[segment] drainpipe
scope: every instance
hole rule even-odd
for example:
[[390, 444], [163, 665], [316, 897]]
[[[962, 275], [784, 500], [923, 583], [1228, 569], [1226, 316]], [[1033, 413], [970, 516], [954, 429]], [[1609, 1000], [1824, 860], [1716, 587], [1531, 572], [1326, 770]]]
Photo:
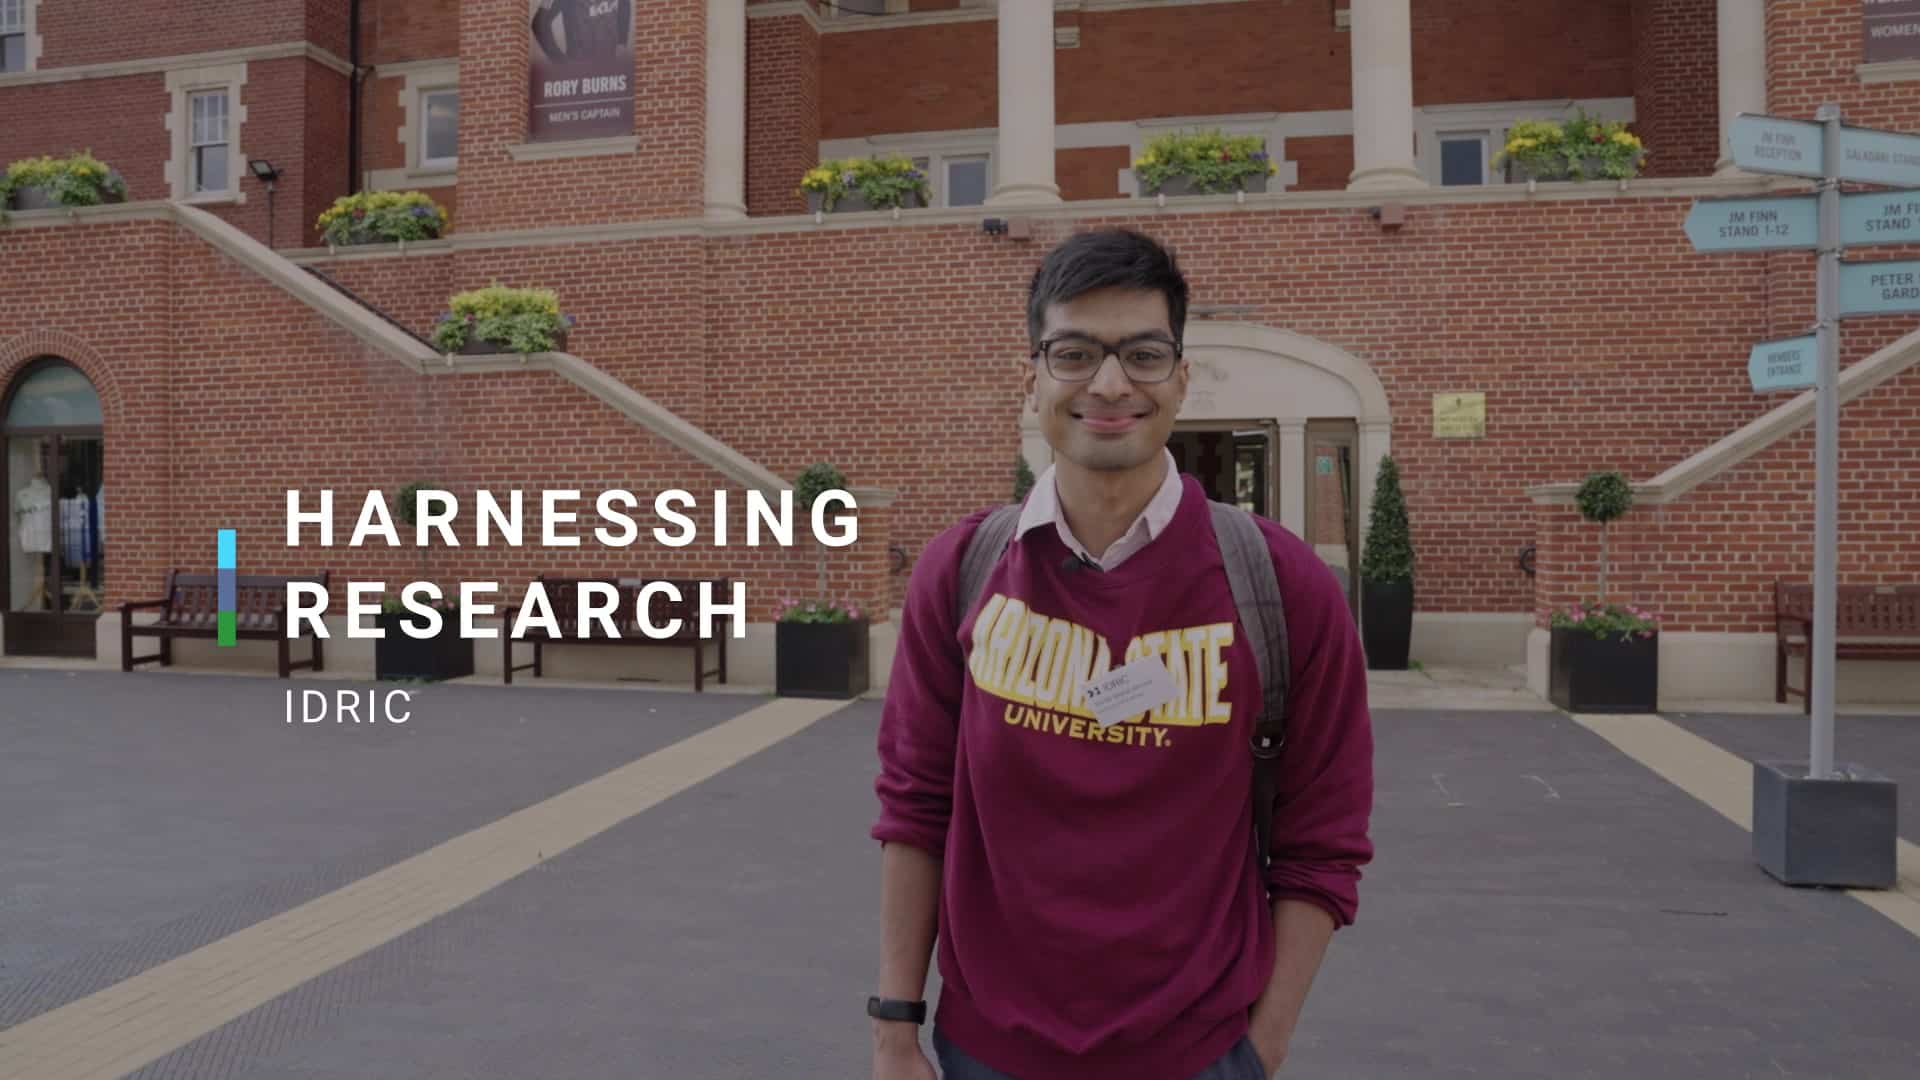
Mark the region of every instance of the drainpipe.
[[348, 160], [349, 172], [349, 194], [357, 194], [360, 190], [360, 103], [361, 81], [360, 46], [360, 0], [349, 0], [349, 60], [352, 73], [350, 77], [349, 134]]

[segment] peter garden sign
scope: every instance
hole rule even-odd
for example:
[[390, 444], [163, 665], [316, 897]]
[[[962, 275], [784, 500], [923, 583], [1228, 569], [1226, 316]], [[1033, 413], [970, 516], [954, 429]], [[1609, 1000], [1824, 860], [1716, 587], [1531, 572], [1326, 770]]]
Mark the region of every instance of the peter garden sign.
[[[1920, 136], [1845, 126], [1838, 105], [1821, 106], [1815, 121], [1742, 113], [1729, 128], [1730, 156], [1737, 166], [1751, 172], [1801, 177], [1817, 181], [1815, 194], [1696, 201], [1685, 220], [1684, 229], [1697, 252], [1741, 252], [1800, 249], [1817, 251], [1816, 323], [1810, 335], [1756, 344], [1748, 358], [1749, 381], [1756, 392], [1814, 389], [1816, 425], [1815, 529], [1812, 622], [1805, 627], [1809, 656], [1810, 753], [1808, 762], [1754, 762], [1753, 851], [1763, 868], [1785, 883], [1888, 888], [1895, 884], [1897, 835], [1892, 781], [1854, 766], [1835, 769], [1833, 754], [1838, 515], [1838, 360], [1842, 317], [1920, 312], [1920, 261], [1842, 261], [1843, 248], [1920, 242], [1920, 190], [1920, 145]], [[1920, 0], [1868, 0], [1868, 50], [1920, 39]], [[1902, 189], [1841, 195], [1842, 180]]]

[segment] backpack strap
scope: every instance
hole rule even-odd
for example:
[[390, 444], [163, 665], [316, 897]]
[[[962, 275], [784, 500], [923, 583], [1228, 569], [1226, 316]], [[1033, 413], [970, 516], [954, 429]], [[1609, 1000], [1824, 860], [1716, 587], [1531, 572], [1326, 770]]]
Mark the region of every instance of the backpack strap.
[[1012, 539], [1022, 508], [1020, 502], [999, 506], [989, 512], [975, 529], [965, 547], [959, 569], [954, 608], [954, 625], [958, 627], [972, 607], [985, 583]]
[[1241, 623], [1256, 661], [1263, 690], [1262, 703], [1249, 744], [1254, 761], [1253, 802], [1257, 862], [1264, 875], [1270, 859], [1273, 808], [1277, 793], [1277, 760], [1285, 741], [1290, 668], [1284, 611], [1270, 549], [1261, 530], [1250, 514], [1235, 505], [1214, 501], [1209, 503], [1213, 527]]

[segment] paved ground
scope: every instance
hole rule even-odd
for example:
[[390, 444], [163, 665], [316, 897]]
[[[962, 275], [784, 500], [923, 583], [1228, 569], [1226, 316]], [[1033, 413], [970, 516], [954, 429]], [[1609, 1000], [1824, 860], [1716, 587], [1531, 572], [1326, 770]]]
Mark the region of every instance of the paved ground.
[[[1746, 832], [1557, 712], [1380, 711], [1375, 864], [1364, 881], [1359, 925], [1340, 934], [1310, 1001], [1286, 1077], [1909, 1077], [1920, 1050], [1911, 1004], [1920, 997], [1920, 938], [1843, 893], [1778, 887], [1751, 863]], [[777, 740], [437, 916], [334, 966], [139, 1069], [140, 1078], [592, 1078], [849, 1077], [865, 1075], [867, 1029], [859, 1008], [874, 973], [877, 853], [868, 841], [876, 702], [856, 702]], [[12, 1027], [73, 1014], [109, 986], [303, 905], [379, 870], [613, 771], [750, 721], [766, 699], [653, 691], [446, 686], [425, 690], [405, 726], [285, 726], [279, 682], [243, 677], [0, 670], [0, 1056]], [[1847, 722], [1842, 752], [1919, 783], [1920, 721]], [[1740, 755], [1805, 738], [1793, 717], [1682, 717], [1680, 723]]]
[[[1838, 716], [1835, 722], [1834, 756], [1839, 764], [1857, 765], [1891, 778], [1897, 785], [1900, 836], [1911, 842], [1920, 843], [1920, 719], [1906, 716]], [[1747, 760], [1781, 760], [1806, 762], [1810, 755], [1810, 720], [1802, 715], [1722, 715], [1676, 714], [1669, 717], [1673, 722]]]

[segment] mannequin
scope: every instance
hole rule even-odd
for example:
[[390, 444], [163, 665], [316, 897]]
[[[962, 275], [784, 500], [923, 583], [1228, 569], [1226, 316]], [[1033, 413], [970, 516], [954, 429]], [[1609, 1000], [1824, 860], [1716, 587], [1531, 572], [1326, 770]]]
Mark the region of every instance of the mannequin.
[[91, 571], [96, 555], [96, 539], [93, 530], [93, 499], [76, 486], [72, 497], [60, 499], [60, 530], [62, 545], [63, 579], [65, 566], [77, 568], [77, 582], [69, 589], [63, 585], [63, 590], [72, 593], [68, 611], [100, 611], [100, 597], [91, 584]]
[[51, 489], [44, 475], [44, 466], [36, 457], [35, 474], [16, 496], [14, 509], [17, 526], [17, 538], [22, 551], [30, 555], [38, 555], [35, 583], [26, 602], [19, 610], [45, 610], [48, 606], [46, 560], [51, 551]]

